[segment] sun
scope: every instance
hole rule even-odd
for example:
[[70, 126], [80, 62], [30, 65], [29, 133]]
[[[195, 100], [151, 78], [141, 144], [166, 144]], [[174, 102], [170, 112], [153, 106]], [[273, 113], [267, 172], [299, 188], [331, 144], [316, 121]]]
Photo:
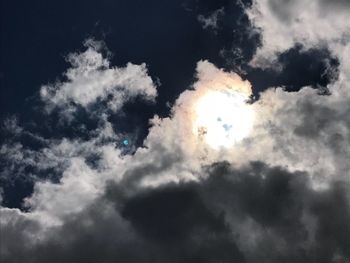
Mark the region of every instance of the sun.
[[234, 90], [211, 90], [198, 99], [194, 106], [195, 118], [193, 125], [193, 131], [197, 136], [200, 139], [204, 141], [210, 146], [215, 149], [226, 148], [232, 147], [236, 143], [248, 136], [252, 129], [254, 118], [254, 113], [250, 104], [247, 102], [249, 98], [246, 93]]

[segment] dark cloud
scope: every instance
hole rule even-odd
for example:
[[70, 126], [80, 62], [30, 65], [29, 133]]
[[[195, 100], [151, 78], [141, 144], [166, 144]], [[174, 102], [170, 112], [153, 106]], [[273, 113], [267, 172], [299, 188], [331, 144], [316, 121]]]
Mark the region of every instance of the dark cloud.
[[318, 225], [316, 229], [315, 238], [318, 241], [316, 247], [318, 262], [329, 262], [332, 258], [343, 257], [345, 262], [345, 258], [350, 261], [350, 218], [348, 184], [339, 183], [334, 184], [332, 188], [328, 191], [314, 194], [310, 209], [312, 214], [316, 217]]
[[[308, 100], [299, 103], [299, 107], [300, 115], [303, 117], [301, 125], [300, 125], [295, 128], [295, 132], [297, 135], [306, 137], [311, 140], [317, 140], [325, 131], [331, 129], [329, 128], [335, 127], [337, 123], [342, 123], [348, 126], [349, 129], [350, 124], [350, 120], [347, 115], [348, 111], [345, 107], [344, 110], [346, 112], [338, 112], [331, 108], [327, 107], [323, 105], [319, 105], [315, 104]], [[333, 140], [334, 146], [336, 146], [336, 140]], [[312, 114], [312, 119], [307, 115]], [[339, 134], [339, 136], [344, 136], [343, 134]], [[331, 133], [328, 135], [336, 135]], [[303, 112], [308, 114], [302, 114]]]
[[[348, 194], [345, 186], [337, 183], [333, 184], [328, 190], [320, 191], [312, 190], [308, 183], [307, 175], [303, 173], [292, 173], [280, 168], [268, 167], [260, 163], [255, 163], [250, 168], [240, 171], [230, 170], [227, 164], [223, 168], [221, 163], [213, 171], [215, 175], [205, 182], [206, 187], [213, 193], [207, 199], [224, 207], [226, 213], [232, 213], [234, 217], [241, 216], [241, 221], [251, 217], [261, 228], [259, 233], [254, 233], [261, 237], [262, 242], [253, 249], [247, 252], [246, 257], [254, 262], [259, 262], [259, 258], [263, 258], [268, 262], [332, 262], [338, 256], [349, 259], [350, 223]], [[233, 229], [244, 235], [243, 231], [239, 229]], [[331, 219], [333, 214], [338, 219]], [[339, 212], [343, 216], [337, 216]], [[253, 228], [247, 231], [255, 231]]]
[[321, 7], [324, 7], [328, 9], [340, 11], [338, 10], [346, 10], [350, 8], [350, 1], [346, 0], [336, 0], [330, 1], [324, 0], [320, 0], [320, 3]]
[[[268, 0], [268, 7], [270, 8], [274, 15], [276, 15], [281, 22], [288, 24], [292, 23], [295, 18], [295, 15], [305, 3], [304, 1], [282, 0]], [[347, 11], [350, 7], [350, 1], [346, 0], [336, 0], [332, 1], [324, 0], [315, 0], [316, 6], [323, 15], [331, 12], [342, 11]], [[306, 3], [307, 6], [310, 3]]]
[[341, 178], [346, 178], [348, 169], [347, 164], [348, 154], [350, 138], [349, 130], [350, 128], [350, 110], [347, 102], [339, 102], [336, 108], [318, 103], [314, 103], [314, 101], [311, 97], [310, 99], [304, 99], [297, 104], [297, 113], [300, 117], [300, 121], [293, 129], [293, 133], [302, 139], [306, 139], [310, 142], [318, 143], [319, 145], [322, 140], [322, 143], [332, 154], [335, 165], [334, 165], [339, 171], [338, 173]]
[[[125, 195], [120, 185], [110, 184], [106, 195], [81, 213], [67, 218], [63, 226], [53, 230], [46, 241], [33, 247], [17, 246], [15, 242], [5, 242], [10, 252], [4, 262], [55, 262], [182, 262], [316, 262], [347, 262], [350, 258], [350, 209], [346, 183], [334, 182], [327, 190], [314, 190], [310, 187], [307, 173], [300, 172], [292, 173], [279, 167], [270, 167], [262, 163], [253, 163], [249, 166], [241, 169], [232, 168], [228, 163], [218, 163], [208, 168], [208, 178], [198, 183], [185, 183], [165, 185], [154, 189], [139, 189]], [[10, 231], [8, 225], [4, 230], [7, 234], [6, 239], [21, 236], [20, 228], [15, 227], [15, 234]], [[110, 193], [117, 191], [118, 195]]]
[[201, 200], [197, 193], [191, 187], [185, 186], [183, 187], [167, 187], [163, 189], [158, 189], [148, 193], [138, 195], [128, 201], [122, 211], [123, 217], [130, 221], [140, 233], [148, 238], [160, 241], [178, 242], [187, 239], [197, 231], [199, 235], [203, 230], [214, 233], [224, 233], [228, 231], [222, 219], [212, 214]]

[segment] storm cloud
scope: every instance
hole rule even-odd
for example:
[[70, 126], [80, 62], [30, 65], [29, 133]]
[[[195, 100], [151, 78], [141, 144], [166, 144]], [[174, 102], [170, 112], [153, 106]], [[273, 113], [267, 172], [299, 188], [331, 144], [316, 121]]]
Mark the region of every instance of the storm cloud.
[[[241, 169], [236, 169], [227, 163], [217, 163], [207, 167], [207, 178], [197, 183], [166, 184], [156, 189], [145, 189], [125, 194], [121, 184], [111, 184], [107, 187], [106, 194], [81, 212], [73, 216], [67, 216], [64, 224], [51, 230], [43, 241], [31, 245], [30, 231], [35, 231], [35, 224], [28, 218], [11, 222], [12, 229], [6, 228], [3, 251], [4, 262], [20, 261], [37, 262], [112, 262], [116, 260], [122, 260], [126, 262], [161, 262], [165, 260], [169, 262], [258, 262], [262, 259], [266, 262], [341, 262], [349, 258], [350, 240], [350, 209], [348, 201], [348, 185], [335, 182], [325, 191], [314, 191], [303, 172], [291, 173], [280, 167], [270, 167], [262, 163], [253, 163]], [[18, 242], [9, 241], [20, 237], [27, 246], [22, 246], [18, 251]]]

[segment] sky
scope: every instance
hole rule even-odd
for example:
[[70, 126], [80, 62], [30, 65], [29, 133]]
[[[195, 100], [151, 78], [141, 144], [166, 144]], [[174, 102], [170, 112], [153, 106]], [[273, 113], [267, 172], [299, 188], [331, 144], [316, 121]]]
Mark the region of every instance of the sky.
[[0, 95], [0, 261], [6, 263], [75, 262], [149, 262], [190, 263], [194, 262], [299, 263], [350, 263], [350, 25], [348, 21], [350, 6], [349, 0], [217, 0], [156, 0], [36, 1], [2, 1], [1, 32]]

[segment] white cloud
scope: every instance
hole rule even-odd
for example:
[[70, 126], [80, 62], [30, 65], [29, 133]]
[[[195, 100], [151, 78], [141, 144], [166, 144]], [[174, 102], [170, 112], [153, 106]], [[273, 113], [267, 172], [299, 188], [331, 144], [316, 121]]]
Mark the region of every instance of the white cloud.
[[[72, 66], [65, 74], [66, 80], [52, 85], [42, 86], [40, 94], [45, 103], [49, 115], [53, 108], [58, 107], [61, 120], [71, 120], [75, 117], [71, 113], [76, 110], [76, 104], [90, 111], [89, 106], [103, 100], [108, 102], [106, 108], [99, 106], [99, 120], [97, 128], [89, 132], [89, 139], [50, 138], [45, 139], [33, 134], [29, 133], [18, 125], [15, 119], [9, 121], [5, 123], [7, 130], [15, 137], [1, 146], [0, 153], [7, 162], [1, 175], [7, 181], [13, 180], [17, 176], [30, 176], [35, 182], [33, 194], [25, 200], [24, 204], [30, 211], [29, 215], [35, 215], [36, 220], [40, 219], [47, 226], [61, 224], [65, 217], [81, 211], [103, 193], [106, 181], [112, 179], [116, 181], [120, 180], [126, 168], [124, 163], [129, 157], [123, 155], [122, 150], [116, 147], [121, 135], [116, 133], [108, 120], [108, 110], [117, 111], [127, 102], [138, 96], [147, 101], [154, 101], [157, 94], [156, 87], [147, 71], [145, 64], [137, 65], [129, 63], [123, 68], [111, 67], [108, 59], [103, 57], [101, 51], [103, 43], [90, 40], [85, 42], [86, 52], [69, 54], [68, 59]], [[34, 150], [16, 141], [16, 139], [25, 134], [33, 136], [43, 144], [41, 148]], [[89, 164], [89, 157], [95, 158], [95, 165]], [[26, 167], [31, 167], [31, 174], [25, 172]], [[45, 179], [40, 179], [41, 173], [45, 173]], [[51, 179], [60, 180], [55, 184]]]
[[260, 30], [262, 38], [262, 46], [258, 49], [251, 63], [255, 67], [276, 67], [276, 58], [278, 54], [291, 48], [297, 43], [301, 43], [305, 49], [312, 48], [328, 48], [333, 56], [336, 56], [340, 63], [339, 68], [339, 78], [328, 85], [332, 96], [319, 96], [316, 91], [307, 86], [295, 93], [288, 93], [279, 88], [271, 88], [261, 93], [261, 97], [254, 106], [258, 115], [255, 131], [252, 135], [251, 146], [255, 148], [249, 151], [243, 150], [238, 153], [249, 153], [248, 159], [255, 158], [266, 161], [273, 165], [283, 165], [292, 170], [307, 170], [314, 178], [314, 182], [319, 185], [327, 185], [329, 181], [335, 178], [345, 180], [350, 177], [348, 161], [350, 157], [348, 136], [350, 131], [350, 121], [348, 117], [350, 110], [349, 104], [350, 94], [349, 90], [350, 70], [349, 64], [350, 58], [350, 27], [348, 21], [350, 6], [346, 1], [334, 1], [330, 2], [321, 0], [293, 1], [262, 0], [253, 2], [247, 13], [254, 26]]
[[251, 8], [247, 9], [247, 13], [252, 23], [257, 29], [261, 31], [262, 39], [262, 45], [257, 51], [251, 63], [258, 67], [267, 67], [271, 66], [279, 53], [288, 50], [297, 43], [301, 43], [306, 49], [315, 47], [318, 48], [328, 47], [340, 58], [346, 54], [344, 48], [348, 49], [349, 38], [350, 34], [350, 26], [348, 22], [348, 14], [350, 10], [350, 5], [344, 1], [332, 1], [332, 3], [322, 0], [295, 0], [297, 1], [285, 0], [281, 1], [277, 0], [254, 0]]
[[[247, 138], [227, 149], [211, 149], [193, 133], [193, 103], [209, 90], [233, 89], [251, 95], [251, 85], [233, 72], [225, 72], [207, 61], [198, 61], [196, 74], [197, 80], [190, 89], [181, 94], [173, 107], [171, 116], [163, 119], [156, 116], [151, 120], [152, 126], [142, 148], [138, 148], [133, 155], [123, 155], [114, 142], [120, 137], [114, 131], [106, 115], [102, 115], [100, 126], [93, 132], [90, 140], [70, 139], [65, 138], [48, 141], [45, 147], [39, 151], [22, 154], [21, 144], [13, 151], [7, 146], [0, 151], [14, 157], [19, 162], [29, 163], [41, 170], [51, 167], [60, 167], [61, 178], [59, 184], [48, 181], [38, 181], [35, 186], [33, 195], [26, 199], [26, 205], [31, 209], [27, 214], [14, 209], [1, 208], [7, 215], [0, 223], [7, 228], [19, 220], [30, 220], [29, 236], [44, 237], [47, 231], [63, 224], [68, 217], [78, 214], [99, 199], [105, 192], [106, 183], [119, 183], [129, 191], [144, 187], [155, 187], [168, 182], [199, 180], [203, 175], [203, 166], [210, 165], [214, 162], [227, 160], [237, 166], [245, 165], [251, 161], [262, 161], [273, 166], [277, 165], [284, 166], [293, 171], [298, 170], [306, 171], [312, 178], [315, 186], [328, 186], [333, 179], [348, 180], [350, 168], [348, 161], [350, 157], [350, 120], [347, 116], [350, 111], [348, 92], [343, 92], [346, 77], [344, 64], [349, 57], [344, 57], [340, 60], [343, 74], [337, 82], [332, 84], [332, 96], [318, 96], [316, 90], [306, 87], [295, 93], [287, 93], [280, 88], [267, 90], [261, 94], [261, 99], [250, 106], [254, 109], [256, 116], [253, 130]], [[87, 51], [81, 54], [74, 54], [69, 57], [73, 67], [65, 73], [68, 81], [51, 86], [42, 87], [41, 96], [49, 107], [70, 108], [71, 102], [87, 108], [99, 99], [104, 100], [112, 96], [107, 108], [117, 111], [127, 100], [139, 95], [148, 100], [153, 100], [156, 95], [155, 87], [144, 65], [139, 66], [130, 64], [124, 68], [110, 68], [109, 62], [102, 56], [94, 46], [88, 46]], [[90, 166], [87, 159], [92, 153], [98, 156], [95, 166]], [[274, 52], [289, 48], [293, 41], [289, 45], [270, 48]], [[341, 44], [338, 49], [343, 51], [348, 47]]]
[[153, 101], [157, 94], [156, 87], [151, 78], [147, 73], [147, 69], [145, 64], [137, 65], [129, 63], [124, 67], [119, 68], [110, 66], [110, 62], [99, 52], [101, 48], [100, 44], [90, 40], [85, 43], [87, 50], [82, 53], [73, 53], [69, 55], [67, 59], [72, 66], [64, 75], [67, 79], [67, 81], [56, 83], [52, 85], [46, 85], [42, 87], [40, 93], [41, 97], [47, 104], [47, 109], [49, 110], [55, 107], [59, 107], [69, 112], [74, 111], [74, 105], [78, 105], [84, 107], [88, 107], [99, 100], [108, 102], [108, 108], [114, 111], [119, 110], [125, 102], [137, 96], [141, 96], [146, 100]]
[[[155, 117], [152, 121], [152, 126], [144, 143], [145, 147], [138, 148], [133, 155], [122, 155], [122, 149], [117, 148], [115, 142], [120, 136], [115, 133], [106, 117], [102, 116], [102, 123], [98, 129], [92, 132], [93, 136], [88, 140], [62, 138], [49, 141], [45, 147], [38, 151], [32, 151], [24, 156], [16, 157], [18, 165], [22, 162], [23, 168], [29, 163], [39, 171], [43, 171], [54, 167], [61, 176], [59, 183], [54, 183], [49, 180], [36, 182], [33, 194], [25, 200], [25, 204], [33, 214], [40, 216], [46, 225], [60, 225], [67, 215], [78, 213], [97, 199], [104, 193], [106, 181], [111, 180], [117, 182], [121, 180], [130, 187], [130, 191], [138, 187], [155, 186], [169, 182], [196, 180], [200, 178], [202, 165], [209, 164], [213, 161], [219, 160], [220, 153], [210, 149], [195, 137], [190, 126], [193, 120], [191, 115], [193, 110], [192, 105], [198, 97], [202, 95], [208, 90], [217, 90], [230, 88], [245, 92], [249, 95], [251, 91], [250, 83], [244, 82], [236, 73], [227, 73], [217, 68], [212, 64], [206, 61], [199, 61], [197, 69], [198, 80], [194, 85], [195, 90], [188, 90], [181, 95], [173, 109], [172, 117], [162, 119]], [[92, 167], [88, 164], [88, 157], [92, 155], [97, 156], [96, 165]], [[15, 157], [16, 150], [11, 154], [8, 148], [6, 155]]]
[[[139, 187], [150, 186], [154, 187], [171, 181], [175, 182], [201, 179], [203, 167], [217, 161], [227, 160], [238, 166], [245, 165], [251, 161], [262, 161], [268, 164], [286, 166], [292, 171], [299, 170], [307, 171], [313, 178], [316, 186], [326, 185], [334, 178], [343, 179], [348, 176], [349, 166], [346, 160], [350, 159], [350, 146], [346, 136], [349, 132], [349, 119], [341, 119], [349, 109], [346, 96], [340, 99], [336, 96], [318, 96], [315, 90], [306, 87], [297, 93], [289, 93], [279, 89], [270, 89], [263, 93], [261, 99], [252, 105], [256, 115], [253, 132], [244, 140], [228, 148], [216, 150], [211, 148], [193, 134], [193, 103], [208, 90], [231, 88], [250, 93], [251, 89], [249, 82], [243, 80], [235, 73], [224, 72], [207, 61], [200, 61], [197, 66], [197, 75], [198, 81], [193, 84], [194, 89], [183, 92], [173, 107], [172, 116], [162, 119], [157, 117], [153, 118], [149, 134], [144, 143], [145, 147], [141, 147], [132, 155], [122, 155], [121, 150], [115, 147], [114, 141], [118, 138], [107, 119], [103, 118], [103, 126], [94, 132], [95, 136], [86, 141], [65, 139], [52, 141], [42, 150], [32, 155], [37, 157], [29, 163], [40, 169], [60, 166], [62, 177], [59, 183], [45, 181], [37, 182], [32, 196], [26, 199], [26, 205], [31, 208], [31, 213], [36, 215], [48, 225], [60, 225], [67, 215], [78, 213], [97, 199], [104, 193], [106, 183], [110, 180], [117, 182], [123, 180], [123, 184], [128, 185], [130, 192]], [[92, 154], [98, 155], [96, 167], [88, 166], [87, 157]], [[310, 115], [310, 107], [315, 111]], [[339, 140], [334, 144], [334, 139]], [[108, 138], [112, 140], [102, 140]]]

